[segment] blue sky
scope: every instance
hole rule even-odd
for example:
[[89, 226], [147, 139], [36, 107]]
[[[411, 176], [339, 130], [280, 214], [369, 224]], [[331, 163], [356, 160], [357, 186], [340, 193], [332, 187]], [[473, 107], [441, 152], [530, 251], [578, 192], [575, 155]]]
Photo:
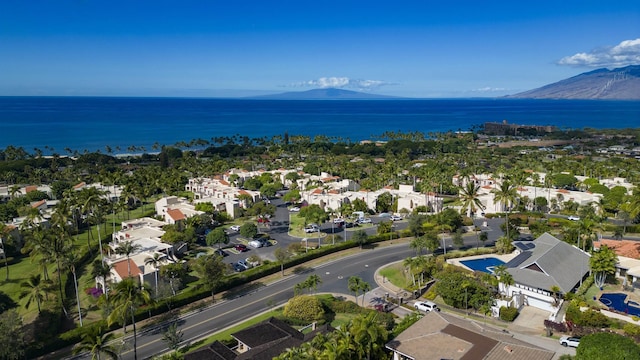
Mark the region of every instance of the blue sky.
[[0, 5], [0, 95], [113, 95], [136, 96], [236, 96], [304, 90], [328, 86], [398, 96], [421, 97], [456, 97], [499, 96], [532, 89], [601, 67], [617, 67], [640, 63], [640, 1], [619, 0], [507, 1], [318, 1], [285, 0], [271, 1], [197, 1], [1, 0]]

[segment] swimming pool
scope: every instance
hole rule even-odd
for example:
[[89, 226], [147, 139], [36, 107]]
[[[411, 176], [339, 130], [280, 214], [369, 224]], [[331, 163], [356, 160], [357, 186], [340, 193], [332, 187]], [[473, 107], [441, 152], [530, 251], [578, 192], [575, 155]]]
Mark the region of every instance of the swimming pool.
[[622, 293], [603, 293], [599, 299], [604, 305], [617, 311], [631, 315], [640, 316], [640, 306], [633, 306], [637, 304], [637, 303], [633, 301], [625, 302], [627, 295]]
[[506, 264], [502, 260], [492, 257], [488, 257], [486, 258], [475, 259], [469, 260], [461, 260], [460, 263], [471, 269], [475, 271], [480, 271], [493, 274], [493, 269], [497, 266]]

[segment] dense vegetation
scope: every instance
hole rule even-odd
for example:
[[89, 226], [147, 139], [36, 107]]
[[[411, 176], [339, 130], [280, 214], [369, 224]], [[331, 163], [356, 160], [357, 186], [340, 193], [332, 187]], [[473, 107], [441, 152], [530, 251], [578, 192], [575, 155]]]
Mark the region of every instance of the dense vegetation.
[[[158, 153], [126, 158], [114, 156], [110, 147], [105, 147], [106, 153], [79, 153], [68, 150], [66, 155], [42, 156], [43, 152], [37, 149], [32, 153], [10, 146], [0, 151], [0, 180], [7, 185], [9, 196], [0, 206], [0, 222], [5, 223], [18, 216], [26, 217], [21, 229], [25, 243], [22, 248], [12, 241], [6, 226], [0, 228], [6, 273], [0, 287], [0, 325], [5, 329], [22, 328], [21, 319], [44, 331], [14, 331], [7, 334], [24, 334], [32, 352], [55, 343], [58, 334], [79, 326], [81, 312], [71, 315], [79, 300], [92, 309], [93, 317], [84, 320], [106, 329], [110, 306], [98, 301], [100, 294], [75, 296], [76, 289], [104, 271], [95, 260], [99, 259], [102, 243], [122, 220], [148, 214], [151, 210], [147, 204], [161, 194], [185, 195], [184, 185], [189, 177], [218, 175], [232, 168], [249, 170], [287, 168], [297, 168], [316, 175], [322, 172], [358, 181], [363, 188], [372, 189], [413, 183], [420, 192], [437, 192], [464, 209], [478, 209], [473, 188], [459, 188], [451, 182], [454, 175], [465, 177], [478, 173], [500, 174], [510, 183], [495, 196], [510, 204], [506, 235], [498, 244], [499, 250], [507, 252], [520, 226], [528, 226], [532, 232], [551, 231], [569, 243], [590, 245], [599, 230], [619, 234], [636, 229], [640, 210], [640, 196], [628, 196], [623, 187], [604, 188], [596, 179], [622, 177], [635, 184], [640, 183], [640, 163], [632, 157], [621, 155], [600, 155], [596, 149], [619, 144], [632, 148], [640, 144], [640, 130], [599, 136], [594, 129], [553, 134], [551, 138], [571, 140], [573, 147], [557, 147], [550, 151], [538, 151], [534, 141], [527, 147], [486, 147], [487, 139], [476, 133], [454, 134], [387, 133], [380, 136], [381, 143], [353, 143], [347, 140], [287, 135], [270, 139], [218, 138], [156, 148]], [[187, 267], [167, 267], [162, 270], [165, 291], [150, 297], [165, 301], [155, 306], [156, 311], [213, 295], [222, 288], [236, 285], [238, 281], [215, 282], [197, 281], [224, 270], [208, 256], [190, 262]], [[451, 306], [483, 311], [496, 285], [488, 279], [465, 277], [447, 271], [435, 260], [420, 260], [406, 266], [418, 287], [427, 279], [436, 278], [442, 283], [464, 281], [466, 290], [463, 300], [461, 289], [448, 295], [440, 284], [442, 299]], [[414, 215], [410, 217], [408, 234], [414, 237], [413, 248], [419, 253], [437, 250], [437, 233], [454, 233], [469, 221], [465, 214], [446, 209], [436, 216]], [[604, 194], [599, 207], [582, 206], [565, 199], [516, 199], [513, 189], [524, 184], [589, 191]], [[206, 216], [193, 218], [183, 227], [167, 226], [164, 241], [172, 243], [184, 241], [193, 245], [209, 231], [231, 220], [224, 214], [203, 207]], [[38, 226], [39, 215], [29, 204], [50, 197], [39, 190], [20, 197], [17, 193], [22, 185], [51, 184], [53, 199], [59, 200], [49, 229]], [[115, 201], [107, 201], [97, 190], [89, 188], [76, 192], [71, 187], [81, 182], [123, 187], [122, 195]], [[260, 176], [246, 181], [243, 186], [271, 195], [284, 187], [270, 176]], [[290, 249], [276, 264], [271, 264], [248, 278], [282, 270], [284, 264], [295, 264], [309, 257], [291, 258], [297, 249]], [[135, 310], [147, 295], [131, 293], [119, 301], [131, 305], [121, 310], [134, 321], [143, 315]], [[564, 221], [541, 221], [543, 212], [579, 213], [583, 220], [575, 223]], [[366, 204], [354, 202], [352, 208], [339, 211], [395, 211], [393, 198], [382, 198], [377, 209], [366, 209]], [[329, 215], [310, 206], [301, 214], [307, 223], [324, 221]], [[244, 211], [247, 217], [273, 212], [267, 203], [258, 202]], [[205, 241], [212, 244], [225, 244], [224, 234], [212, 231]], [[357, 232], [347, 246], [362, 245], [371, 240]], [[257, 231], [249, 221], [240, 229], [244, 236], [253, 236]], [[550, 175], [546, 184], [541, 184], [531, 172], [544, 172]], [[292, 187], [285, 200], [299, 201], [299, 192]], [[84, 331], [77, 330], [66, 338], [76, 341]], [[618, 218], [622, 225], [612, 225], [607, 218]], [[507, 144], [511, 138], [490, 139]], [[478, 232], [478, 243], [484, 242], [482, 234]], [[587, 176], [581, 183], [575, 176]], [[5, 341], [15, 341], [20, 335]]]

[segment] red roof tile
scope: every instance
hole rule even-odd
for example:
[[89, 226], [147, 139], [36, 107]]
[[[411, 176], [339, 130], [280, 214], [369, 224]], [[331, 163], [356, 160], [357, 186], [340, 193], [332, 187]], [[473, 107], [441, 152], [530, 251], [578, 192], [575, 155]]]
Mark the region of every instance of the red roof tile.
[[25, 192], [28, 193], [34, 191], [38, 190], [37, 189], [37, 186], [33, 185], [29, 186], [26, 186], [25, 188]]
[[43, 200], [36, 202], [31, 205], [32, 208], [37, 208], [45, 204], [46, 202], [46, 200]]
[[169, 209], [168, 208], [167, 213], [174, 221], [178, 221], [183, 220], [186, 218], [184, 214], [178, 209]]
[[[125, 279], [129, 277], [129, 266], [131, 273], [131, 277], [137, 277], [142, 273], [133, 260], [129, 259], [127, 259], [120, 261], [113, 264], [113, 268], [120, 277], [120, 278]], [[129, 265], [126, 265], [128, 261]]]
[[594, 241], [594, 247], [599, 247], [605, 245], [614, 250], [617, 255], [635, 259], [640, 259], [640, 242], [634, 241], [624, 240], [620, 240], [602, 239], [599, 241]]

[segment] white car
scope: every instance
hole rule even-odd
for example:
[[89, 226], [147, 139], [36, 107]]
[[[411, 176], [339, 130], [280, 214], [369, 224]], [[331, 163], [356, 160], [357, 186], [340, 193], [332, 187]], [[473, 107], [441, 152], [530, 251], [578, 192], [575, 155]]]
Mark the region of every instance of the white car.
[[238, 232], [240, 229], [240, 225], [232, 225], [230, 228], [230, 230]]
[[304, 229], [305, 233], [311, 233], [319, 231], [319, 227], [315, 224], [310, 224]]
[[394, 221], [398, 221], [402, 220], [402, 217], [401, 216], [393, 215], [390, 218], [390, 220]]
[[568, 216], [568, 220], [577, 221], [581, 220], [580, 219], [580, 217], [575, 215], [570, 215], [572, 216]]
[[259, 240], [253, 240], [248, 243], [249, 246], [255, 248], [259, 248], [263, 246], [263, 242]]
[[372, 222], [371, 218], [364, 218], [360, 220], [360, 223], [364, 224], [368, 223], [372, 223]]
[[291, 212], [299, 212], [300, 210], [300, 208], [298, 207], [293, 207], [288, 210]]
[[415, 309], [421, 311], [427, 312], [434, 311], [440, 311], [436, 304], [430, 301], [419, 301], [414, 304]]
[[580, 337], [576, 337], [562, 336], [559, 340], [559, 341], [561, 345], [566, 347], [568, 346], [577, 348], [579, 345], [580, 341]]
[[346, 221], [342, 218], [337, 218], [333, 220], [333, 223], [336, 224], [340, 224], [345, 222]]

